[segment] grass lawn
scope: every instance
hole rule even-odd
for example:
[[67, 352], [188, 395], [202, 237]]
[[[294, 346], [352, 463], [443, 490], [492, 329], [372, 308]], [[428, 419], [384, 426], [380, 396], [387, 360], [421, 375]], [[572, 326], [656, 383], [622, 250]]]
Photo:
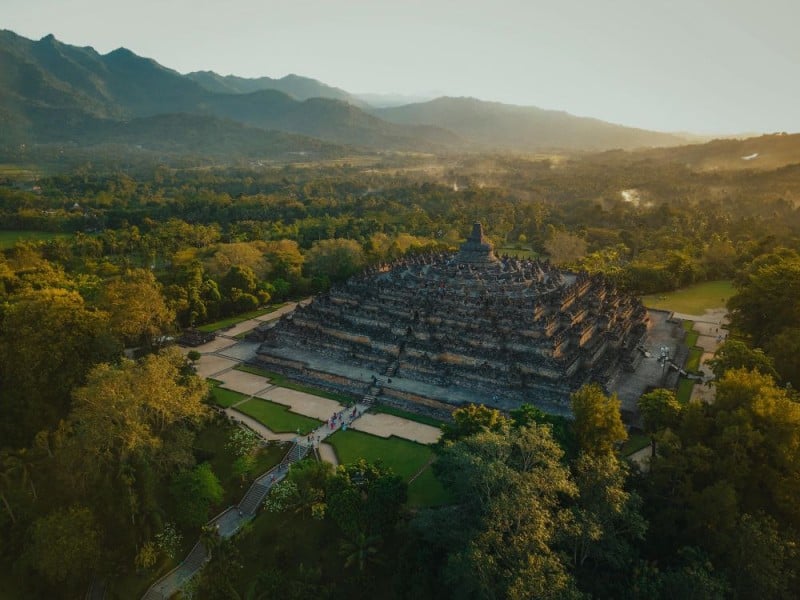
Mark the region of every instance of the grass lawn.
[[0, 233], [0, 249], [6, 249], [11, 248], [19, 241], [46, 241], [58, 238], [69, 239], [74, 235], [72, 233], [52, 232], [25, 230], [12, 231], [2, 230]]
[[286, 406], [258, 398], [253, 398], [238, 406], [237, 410], [255, 419], [276, 433], [288, 432], [295, 433], [299, 430], [301, 435], [306, 435], [320, 425], [321, 421], [290, 411]]
[[679, 380], [676, 396], [677, 400], [682, 404], [688, 404], [690, 400], [695, 381], [682, 377]]
[[[363, 458], [369, 462], [381, 461], [385, 466], [390, 468], [398, 475], [407, 481], [421, 469], [433, 456], [433, 451], [430, 447], [396, 437], [383, 438], [357, 431], [349, 430], [336, 432], [326, 440], [334, 447], [340, 463], [351, 463]], [[448, 495], [428, 467], [409, 487], [409, 504], [415, 506], [444, 504], [449, 500]]]
[[507, 255], [519, 258], [536, 258], [538, 255], [538, 253], [526, 248], [502, 247], [504, 248], [495, 248], [495, 254], [499, 256]]
[[703, 353], [703, 349], [697, 346], [692, 346], [694, 347], [690, 347], [688, 357], [684, 367], [687, 372], [695, 372], [699, 371], [700, 363]]
[[649, 308], [661, 309], [696, 315], [702, 315], [707, 309], [724, 308], [727, 301], [735, 292], [731, 280], [720, 280], [697, 284], [675, 291], [643, 296], [641, 301]]
[[255, 477], [267, 471], [274, 465], [278, 464], [288, 450], [284, 445], [273, 444], [259, 449], [253, 468], [244, 480], [239, 476], [233, 473], [233, 464], [237, 457], [226, 447], [230, 434], [236, 430], [237, 426], [222, 422], [216, 422], [199, 432], [194, 445], [194, 449], [197, 462], [209, 462], [225, 491], [225, 497], [215, 514], [224, 508], [239, 501]]
[[244, 321], [268, 314], [284, 306], [287, 303], [279, 303], [263, 309], [260, 309], [224, 319], [197, 327], [198, 330], [205, 332], [211, 332], [219, 330], [231, 325], [235, 325], [243, 321]]
[[628, 456], [650, 445], [651, 441], [650, 436], [644, 433], [632, 433], [629, 437], [623, 444], [620, 450], [621, 456]]
[[211, 400], [216, 404], [224, 408], [227, 408], [240, 401], [246, 400], [249, 396], [244, 394], [223, 388], [214, 385], [211, 390]]
[[302, 392], [336, 401], [346, 406], [352, 405], [355, 399], [348, 395], [319, 389], [306, 385], [294, 382], [283, 375], [250, 365], [240, 364], [233, 368], [241, 371], [269, 378], [271, 383], [277, 386]]
[[369, 412], [381, 414], [387, 414], [397, 416], [409, 420], [439, 428], [444, 422], [429, 416], [421, 415], [390, 406], [380, 404], [376, 404], [371, 408]]

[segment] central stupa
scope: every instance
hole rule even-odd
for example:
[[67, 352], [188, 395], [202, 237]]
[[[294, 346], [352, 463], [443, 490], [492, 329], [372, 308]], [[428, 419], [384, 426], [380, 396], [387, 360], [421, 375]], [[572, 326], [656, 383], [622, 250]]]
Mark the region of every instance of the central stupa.
[[600, 276], [560, 271], [547, 261], [496, 255], [479, 222], [458, 252], [410, 256], [392, 263], [375, 266], [324, 293], [262, 333], [264, 342], [258, 349], [257, 360], [269, 369], [322, 386], [358, 394], [374, 384], [382, 387], [382, 400], [412, 408], [421, 406], [441, 411], [466, 402], [480, 402], [507, 410], [527, 401], [551, 412], [567, 413], [569, 394], [590, 380], [611, 388], [622, 370], [631, 369], [642, 354], [637, 350], [647, 333], [647, 313], [639, 299], [619, 292], [612, 283]]

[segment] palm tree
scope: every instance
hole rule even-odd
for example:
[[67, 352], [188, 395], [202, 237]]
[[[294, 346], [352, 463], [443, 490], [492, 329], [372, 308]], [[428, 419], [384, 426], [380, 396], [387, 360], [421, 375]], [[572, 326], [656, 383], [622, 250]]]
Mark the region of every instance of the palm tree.
[[367, 562], [379, 562], [376, 557], [381, 541], [381, 537], [377, 535], [368, 536], [365, 532], [360, 532], [351, 540], [342, 540], [340, 550], [345, 559], [345, 568], [356, 565], [362, 573]]

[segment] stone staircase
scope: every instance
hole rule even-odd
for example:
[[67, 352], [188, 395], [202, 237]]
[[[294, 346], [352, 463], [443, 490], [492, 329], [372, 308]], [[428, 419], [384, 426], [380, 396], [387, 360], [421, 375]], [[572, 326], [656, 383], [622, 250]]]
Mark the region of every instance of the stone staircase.
[[361, 400], [361, 404], [362, 404], [368, 407], [372, 406], [376, 402], [377, 396], [381, 393], [381, 388], [375, 385], [371, 385]]

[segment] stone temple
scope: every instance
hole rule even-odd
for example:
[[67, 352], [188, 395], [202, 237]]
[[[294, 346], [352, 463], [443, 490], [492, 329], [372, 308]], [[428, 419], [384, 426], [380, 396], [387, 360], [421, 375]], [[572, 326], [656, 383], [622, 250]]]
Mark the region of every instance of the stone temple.
[[569, 414], [569, 394], [585, 383], [594, 381], [613, 392], [619, 378], [634, 370], [645, 354], [643, 347], [648, 331], [648, 312], [637, 298], [621, 293], [605, 277], [560, 271], [546, 261], [495, 256], [491, 243], [484, 236], [481, 225], [477, 223], [459, 252], [415, 256], [372, 268], [317, 297], [271, 327], [262, 329], [256, 359], [261, 366], [322, 387], [359, 394], [380, 387], [380, 401], [423, 412], [444, 413], [465, 402], [478, 402], [508, 410], [526, 401], [552, 413]]

